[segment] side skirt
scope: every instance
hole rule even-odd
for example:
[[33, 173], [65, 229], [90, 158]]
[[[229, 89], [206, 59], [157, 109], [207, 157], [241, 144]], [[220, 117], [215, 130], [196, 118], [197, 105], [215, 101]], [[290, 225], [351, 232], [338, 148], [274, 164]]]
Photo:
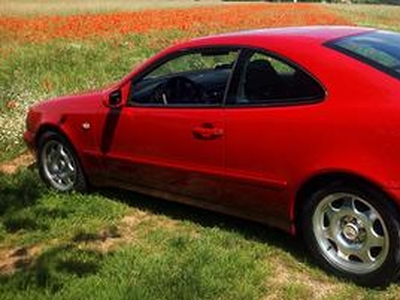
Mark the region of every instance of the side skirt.
[[[272, 216], [264, 216], [246, 213], [226, 207], [222, 205], [203, 201], [186, 196], [179, 195], [168, 192], [152, 189], [147, 187], [129, 184], [121, 182], [112, 182], [112, 184], [108, 182], [107, 186], [111, 186], [128, 190], [153, 197], [183, 204], [232, 216], [253, 221], [283, 230], [293, 235], [293, 224], [287, 219], [282, 216], [280, 218]], [[105, 186], [102, 183], [101, 186]]]

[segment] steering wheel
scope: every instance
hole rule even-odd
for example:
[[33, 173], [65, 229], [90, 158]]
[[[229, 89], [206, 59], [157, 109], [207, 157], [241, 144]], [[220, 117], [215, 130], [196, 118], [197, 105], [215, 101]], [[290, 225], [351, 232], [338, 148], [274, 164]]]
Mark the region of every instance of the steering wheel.
[[195, 103], [200, 102], [202, 98], [204, 93], [204, 89], [193, 81], [186, 77], [182, 76], [176, 76], [169, 79], [165, 82], [156, 87], [153, 93], [153, 98], [156, 103], [173, 104], [191, 104]]

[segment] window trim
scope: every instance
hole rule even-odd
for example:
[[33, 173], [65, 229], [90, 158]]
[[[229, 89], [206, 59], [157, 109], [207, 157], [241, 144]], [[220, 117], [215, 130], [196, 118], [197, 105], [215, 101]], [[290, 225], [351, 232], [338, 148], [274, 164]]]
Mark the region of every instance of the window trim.
[[[290, 59], [270, 50], [260, 47], [245, 45], [211, 45], [209, 46], [192, 47], [180, 49], [161, 58], [140, 72], [130, 79], [130, 87], [126, 106], [129, 107], [174, 109], [175, 108], [236, 108], [254, 108], [277, 107], [281, 107], [317, 104], [323, 102], [327, 98], [328, 92], [324, 84], [306, 68]], [[194, 105], [178, 104], [167, 105], [159, 104], [146, 104], [136, 103], [132, 101], [132, 85], [163, 64], [172, 59], [188, 54], [201, 52], [201, 50], [216, 49], [234, 51], [238, 51], [238, 55], [233, 67], [226, 86], [224, 96], [221, 104]], [[323, 93], [322, 97], [306, 98], [280, 99], [266, 103], [233, 103], [228, 98], [237, 93], [238, 83], [234, 81], [241, 76], [237, 75], [240, 70], [242, 62], [245, 57], [245, 53], [250, 51], [255, 51], [259, 53], [264, 54], [285, 63], [296, 70], [300, 70], [312, 79], [321, 89]]]
[[[230, 86], [229, 92], [224, 102], [224, 107], [229, 108], [253, 108], [276, 107], [282, 107], [317, 104], [324, 101], [328, 94], [327, 89], [318, 78], [305, 68], [292, 60], [277, 53], [260, 47], [246, 46], [242, 46], [242, 50], [237, 61], [238, 66], [234, 70], [232, 76], [236, 76], [231, 80], [235, 80], [234, 84]], [[237, 93], [239, 86], [238, 86], [241, 75], [240, 73], [246, 60], [246, 55], [252, 52], [256, 52], [270, 57], [286, 64], [296, 70], [298, 70], [304, 73], [314, 81], [320, 88], [322, 92], [322, 97], [316, 97], [284, 99], [271, 100], [269, 103], [234, 103], [233, 100]], [[235, 90], [231, 90], [233, 86]]]
[[[158, 108], [162, 108], [166, 109], [171, 108], [222, 108], [224, 105], [227, 92], [230, 88], [231, 80], [236, 68], [237, 62], [241, 56], [242, 47], [238, 46], [224, 45], [211, 45], [209, 46], [203, 46], [199, 47], [187, 48], [180, 49], [176, 51], [166, 55], [159, 59], [143, 70], [130, 79], [130, 85], [128, 98], [126, 103], [126, 107]], [[217, 104], [166, 104], [168, 105], [160, 104], [154, 104], [138, 103], [133, 101], [132, 97], [133, 95], [132, 86], [139, 81], [156, 69], [167, 62], [180, 57], [187, 55], [193, 54], [200, 53], [208, 50], [237, 51], [237, 55], [236, 59], [233, 64], [231, 74], [229, 75], [221, 103]]]
[[353, 37], [361, 36], [379, 32], [379, 30], [375, 30], [373, 31], [363, 32], [358, 34], [342, 37], [328, 41], [323, 44], [326, 47], [336, 51], [354, 59], [364, 64], [384, 73], [396, 79], [400, 80], [400, 73], [395, 71], [389, 67], [387, 67], [379, 63], [374, 60], [342, 47], [336, 44], [339, 42], [350, 39]]

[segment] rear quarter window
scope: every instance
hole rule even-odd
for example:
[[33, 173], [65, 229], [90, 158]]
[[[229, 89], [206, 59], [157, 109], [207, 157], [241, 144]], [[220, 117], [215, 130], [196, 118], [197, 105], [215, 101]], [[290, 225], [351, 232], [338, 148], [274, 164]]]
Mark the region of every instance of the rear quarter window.
[[330, 41], [325, 45], [361, 61], [394, 77], [400, 80], [400, 34], [386, 31], [375, 31]]

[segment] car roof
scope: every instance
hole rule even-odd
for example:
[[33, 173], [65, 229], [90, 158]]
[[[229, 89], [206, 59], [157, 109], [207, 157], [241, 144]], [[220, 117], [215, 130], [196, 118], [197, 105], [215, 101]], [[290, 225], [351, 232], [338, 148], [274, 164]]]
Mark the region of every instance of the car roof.
[[[140, 72], [156, 61], [174, 52], [193, 48], [215, 46], [252, 46], [257, 48], [267, 46], [264, 44], [268, 43], [268, 50], [279, 54], [283, 56], [300, 62], [304, 65], [308, 64], [303, 57], [305, 52], [308, 60], [310, 59], [309, 51], [320, 49], [322, 44], [328, 41], [347, 36], [355, 35], [371, 31], [375, 31], [377, 29], [349, 26], [303, 26], [301, 27], [294, 27], [274, 28], [253, 30], [241, 31], [216, 35], [201, 37], [178, 43], [160, 52], [124, 78], [128, 81], [135, 74]], [[301, 58], [294, 55], [297, 52], [303, 54]]]
[[196, 44], [219, 43], [223, 43], [227, 41], [259, 39], [272, 39], [275, 41], [279, 40], [288, 42], [294, 40], [299, 40], [321, 44], [328, 41], [339, 38], [363, 33], [366, 32], [375, 30], [376, 29], [362, 27], [348, 26], [302, 26], [300, 27], [292, 27], [274, 28], [251, 30], [235, 32], [211, 36], [204, 37], [193, 39], [190, 43]]

